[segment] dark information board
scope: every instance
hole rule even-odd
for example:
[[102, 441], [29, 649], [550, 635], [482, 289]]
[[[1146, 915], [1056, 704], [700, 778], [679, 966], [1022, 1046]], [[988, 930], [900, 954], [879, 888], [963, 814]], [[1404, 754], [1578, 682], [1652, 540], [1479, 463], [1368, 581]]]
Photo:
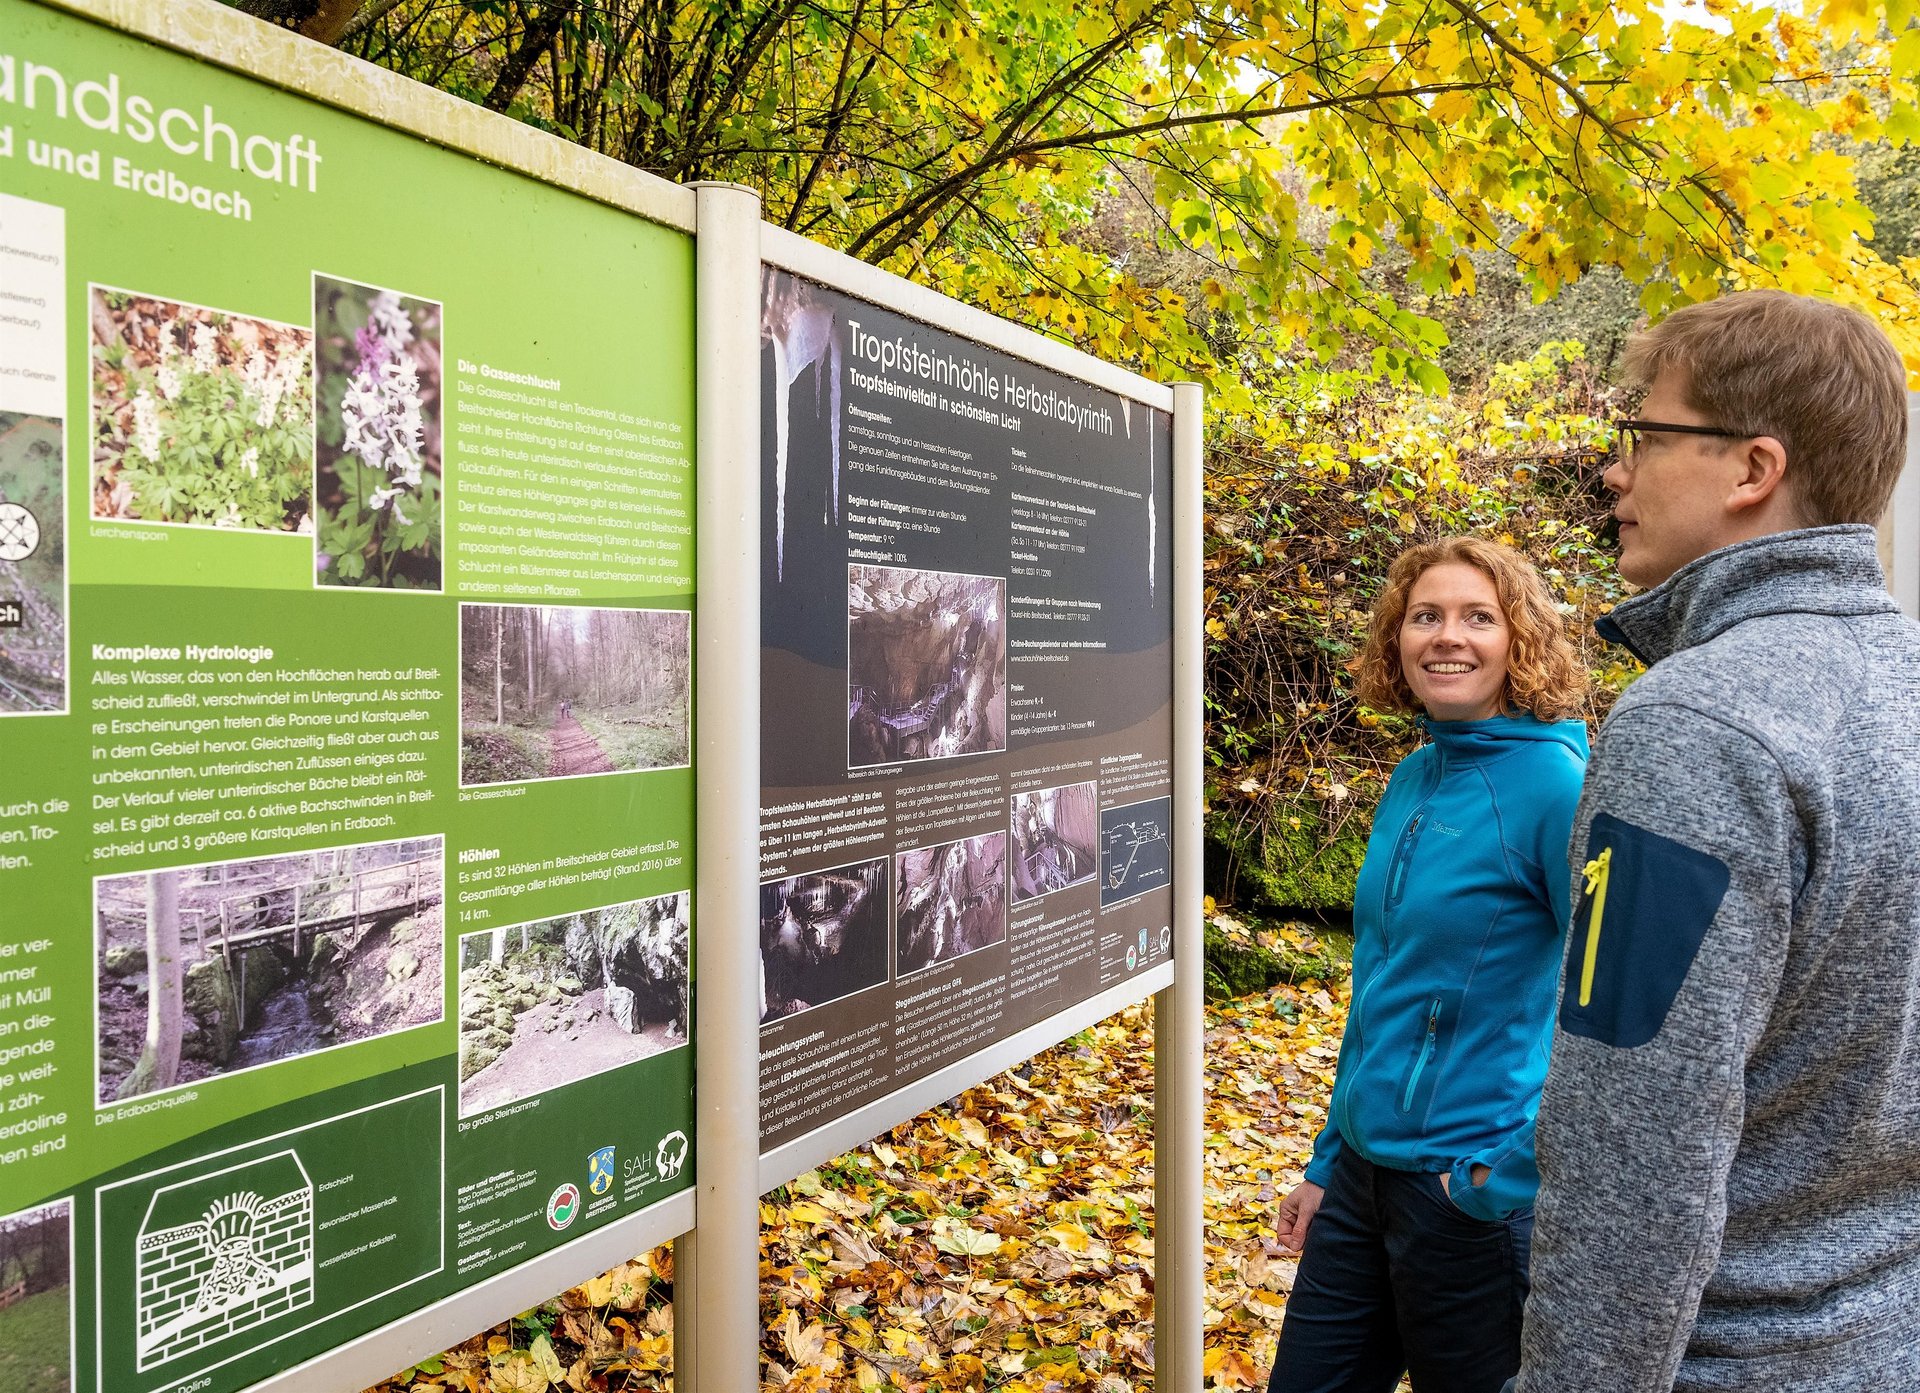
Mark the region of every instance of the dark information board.
[[691, 698], [693, 253], [690, 236], [56, 11], [0, 0], [0, 1284], [0, 1386], [144, 1393], [238, 1390], [647, 1209], [690, 1185]]
[[777, 269], [767, 270], [762, 293], [762, 513], [761, 1106], [763, 1150], [791, 1142], [1170, 959], [1172, 848], [1171, 416]]

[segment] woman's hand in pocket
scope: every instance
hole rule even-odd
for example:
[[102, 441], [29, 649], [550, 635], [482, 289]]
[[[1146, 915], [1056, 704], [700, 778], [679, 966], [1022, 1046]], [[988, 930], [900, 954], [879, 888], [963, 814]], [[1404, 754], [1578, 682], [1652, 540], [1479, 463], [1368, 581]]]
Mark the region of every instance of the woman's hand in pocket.
[[1290, 1251], [1298, 1253], [1303, 1249], [1308, 1230], [1321, 1204], [1324, 1194], [1324, 1187], [1309, 1181], [1304, 1181], [1284, 1198], [1279, 1209], [1277, 1236], [1280, 1243]]
[[[1480, 1163], [1473, 1163], [1470, 1173], [1472, 1184], [1477, 1187], [1484, 1185], [1491, 1174], [1490, 1167]], [[1443, 1191], [1451, 1199], [1450, 1186], [1450, 1172], [1440, 1172], [1440, 1179]]]

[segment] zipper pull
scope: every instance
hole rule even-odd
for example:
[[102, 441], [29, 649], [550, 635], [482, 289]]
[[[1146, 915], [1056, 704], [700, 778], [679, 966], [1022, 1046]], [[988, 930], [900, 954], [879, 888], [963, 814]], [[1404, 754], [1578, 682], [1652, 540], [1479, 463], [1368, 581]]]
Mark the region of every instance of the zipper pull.
[[1441, 1009], [1441, 1002], [1437, 998], [1432, 1005], [1427, 1026], [1427, 1035], [1432, 1036], [1437, 1034], [1437, 1024]]
[[1585, 867], [1587, 893], [1591, 898], [1590, 917], [1585, 945], [1580, 984], [1579, 1005], [1586, 1008], [1591, 1002], [1608, 887], [1613, 847], [1607, 847]]
[[1587, 862], [1584, 867], [1585, 891], [1588, 895], [1592, 895], [1610, 867], [1613, 848], [1609, 846], [1603, 849], [1598, 857]]

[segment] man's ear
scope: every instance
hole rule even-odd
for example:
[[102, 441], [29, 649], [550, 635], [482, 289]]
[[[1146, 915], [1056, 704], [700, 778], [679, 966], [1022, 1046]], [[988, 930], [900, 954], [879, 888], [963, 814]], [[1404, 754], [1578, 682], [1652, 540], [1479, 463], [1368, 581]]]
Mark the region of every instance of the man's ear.
[[1753, 516], [1777, 510], [1788, 512], [1794, 511], [1790, 488], [1785, 483], [1787, 460], [1786, 449], [1780, 440], [1771, 436], [1758, 436], [1735, 444], [1736, 458], [1740, 467], [1725, 506], [1732, 514]]

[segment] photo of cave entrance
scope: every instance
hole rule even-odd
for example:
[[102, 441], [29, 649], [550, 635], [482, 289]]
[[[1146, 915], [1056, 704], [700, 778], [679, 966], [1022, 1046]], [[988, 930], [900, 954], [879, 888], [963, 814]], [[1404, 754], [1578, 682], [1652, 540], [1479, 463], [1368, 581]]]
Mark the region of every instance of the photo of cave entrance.
[[460, 1116], [469, 1116], [687, 1045], [689, 1034], [690, 894], [682, 891], [548, 919], [464, 934], [458, 942]]

